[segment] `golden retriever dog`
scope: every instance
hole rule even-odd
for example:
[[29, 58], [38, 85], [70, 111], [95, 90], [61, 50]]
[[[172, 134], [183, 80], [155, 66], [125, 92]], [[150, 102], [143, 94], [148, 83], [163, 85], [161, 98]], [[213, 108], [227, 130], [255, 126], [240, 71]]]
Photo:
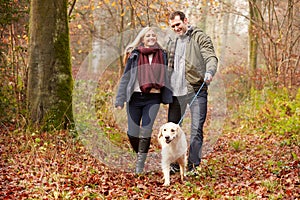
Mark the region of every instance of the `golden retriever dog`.
[[185, 134], [179, 125], [172, 122], [168, 122], [160, 127], [159, 133], [158, 136], [158, 140], [162, 148], [161, 152], [162, 158], [161, 165], [164, 177], [164, 186], [169, 186], [170, 184], [170, 164], [176, 162], [179, 164], [180, 168], [180, 173], [181, 181], [184, 181], [185, 172], [185, 168], [187, 163], [187, 143]]

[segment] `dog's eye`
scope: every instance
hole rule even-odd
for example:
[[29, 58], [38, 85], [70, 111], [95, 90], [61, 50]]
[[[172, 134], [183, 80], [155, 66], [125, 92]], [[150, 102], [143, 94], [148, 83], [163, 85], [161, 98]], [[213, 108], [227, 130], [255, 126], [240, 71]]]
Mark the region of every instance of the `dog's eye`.
[[171, 129], [171, 132], [175, 132], [175, 130], [173, 129]]
[[166, 129], [162, 130], [165, 131], [166, 131]]

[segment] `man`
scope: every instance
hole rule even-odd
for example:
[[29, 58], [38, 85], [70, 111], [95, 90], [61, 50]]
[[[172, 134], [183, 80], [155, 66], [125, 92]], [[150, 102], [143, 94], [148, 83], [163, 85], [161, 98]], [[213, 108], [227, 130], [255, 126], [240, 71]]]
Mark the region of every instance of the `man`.
[[[215, 54], [214, 47], [210, 37], [205, 34], [199, 28], [188, 25], [188, 21], [184, 13], [180, 11], [175, 11], [170, 16], [169, 24], [171, 28], [176, 34], [176, 38], [170, 38], [167, 44], [167, 48], [169, 56], [169, 67], [172, 72], [171, 79], [171, 85], [173, 92], [173, 103], [169, 104], [168, 117], [169, 122], [179, 123], [184, 113], [187, 106], [192, 100], [204, 81], [206, 82], [204, 86], [193, 102], [190, 106], [191, 116], [191, 134], [189, 150], [187, 170], [189, 174], [197, 175], [197, 171], [196, 168], [200, 165], [203, 140], [203, 126], [205, 122], [207, 113], [207, 92], [208, 86], [216, 72], [218, 60]], [[171, 164], [171, 169], [170, 173], [179, 171], [179, 168], [177, 164]]]

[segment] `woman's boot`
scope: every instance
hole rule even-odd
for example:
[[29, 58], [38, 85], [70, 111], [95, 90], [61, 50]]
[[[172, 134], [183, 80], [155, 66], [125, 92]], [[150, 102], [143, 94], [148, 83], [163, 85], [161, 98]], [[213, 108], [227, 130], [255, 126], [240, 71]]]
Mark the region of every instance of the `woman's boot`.
[[131, 135], [128, 133], [127, 133], [130, 143], [132, 147], [136, 154], [137, 153], [138, 153], [139, 142], [139, 138]]
[[151, 140], [151, 136], [152, 130], [146, 129], [142, 129], [141, 127], [140, 134], [138, 150], [137, 158], [136, 169], [136, 173], [139, 174], [143, 172], [144, 167], [146, 158], [147, 158], [147, 154], [149, 149]]

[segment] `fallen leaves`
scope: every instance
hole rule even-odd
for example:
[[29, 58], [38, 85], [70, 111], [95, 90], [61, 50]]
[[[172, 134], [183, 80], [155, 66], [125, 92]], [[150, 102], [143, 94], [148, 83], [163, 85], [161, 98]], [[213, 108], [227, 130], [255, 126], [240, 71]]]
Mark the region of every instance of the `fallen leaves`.
[[[299, 159], [300, 151], [298, 146], [292, 144], [283, 145], [284, 136], [271, 135], [267, 137], [262, 137], [258, 134], [248, 134], [226, 133], [221, 136], [215, 146], [214, 151], [205, 157], [202, 162], [198, 177], [186, 177], [185, 184], [180, 182], [179, 173], [171, 176], [172, 186], [163, 188], [162, 172], [158, 171], [153, 171], [141, 176], [137, 176], [132, 173], [115, 170], [104, 165], [91, 155], [80, 142], [75, 140], [64, 131], [51, 134], [32, 135], [19, 130], [10, 135], [2, 130], [0, 138], [1, 155], [0, 168], [0, 199], [176, 199], [232, 199], [232, 197], [248, 199], [295, 199], [299, 198], [300, 188], [299, 172], [300, 166]], [[243, 148], [237, 151], [231, 145], [231, 141], [243, 141]], [[151, 157], [146, 161], [151, 163]]]

